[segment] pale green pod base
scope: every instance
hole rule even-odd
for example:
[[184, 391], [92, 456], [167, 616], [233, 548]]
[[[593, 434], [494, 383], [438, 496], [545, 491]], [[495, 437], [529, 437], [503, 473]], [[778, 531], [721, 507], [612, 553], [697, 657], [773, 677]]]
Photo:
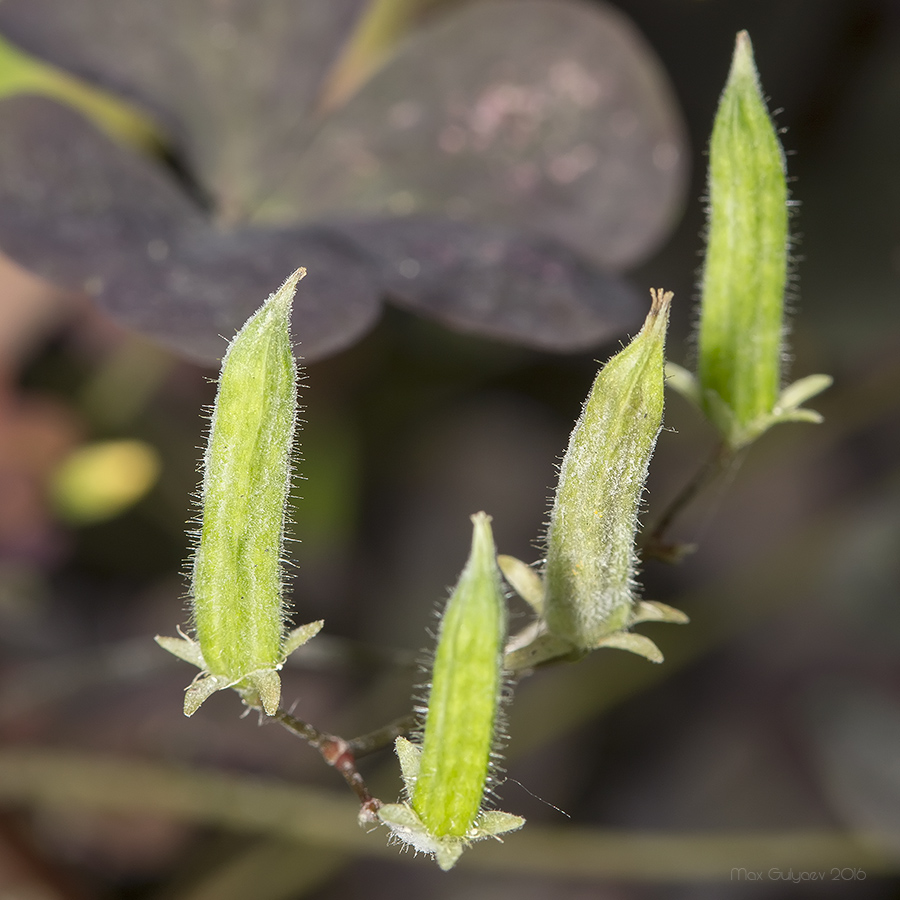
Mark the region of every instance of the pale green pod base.
[[294, 629], [285, 637], [281, 658], [275, 668], [259, 670], [236, 681], [210, 673], [198, 643], [185, 635], [176, 638], [156, 635], [155, 640], [159, 645], [177, 657], [198, 667], [201, 671], [185, 692], [184, 713], [190, 718], [214, 692], [227, 689], [234, 689], [249, 707], [262, 710], [268, 715], [274, 715], [279, 708], [281, 688], [278, 672], [289, 655], [317, 634], [324, 625], [322, 619]]
[[640, 332], [628, 346], [610, 360], [598, 374], [571, 437], [561, 468], [547, 539], [547, 558], [544, 576], [545, 620], [549, 633], [581, 650], [595, 649], [605, 637], [629, 627], [633, 608], [636, 564], [635, 543], [639, 507], [649, 463], [662, 422], [664, 386], [664, 344], [672, 294], [654, 290], [652, 307]]
[[[447, 871], [453, 867], [466, 847], [474, 842], [491, 837], [499, 840], [501, 835], [521, 828], [525, 823], [524, 818], [500, 811], [490, 810], [479, 811], [464, 835], [436, 835], [431, 832], [409, 802], [386, 804], [378, 810], [378, 817], [390, 830], [394, 839], [412, 847], [417, 851], [432, 855], [442, 870]], [[407, 799], [413, 795], [421, 766], [421, 748], [401, 736], [394, 745], [400, 762]]]

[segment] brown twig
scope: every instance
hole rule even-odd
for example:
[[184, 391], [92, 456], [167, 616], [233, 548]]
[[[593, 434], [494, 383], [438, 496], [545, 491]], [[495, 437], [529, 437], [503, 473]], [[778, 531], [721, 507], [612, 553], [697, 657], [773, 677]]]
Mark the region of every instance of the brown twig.
[[340, 737], [322, 732], [310, 724], [299, 719], [283, 710], [279, 709], [274, 716], [286, 729], [306, 741], [319, 752], [326, 763], [338, 771], [360, 800], [360, 823], [373, 823], [377, 821], [377, 812], [383, 802], [372, 796], [357, 767], [353, 744]]

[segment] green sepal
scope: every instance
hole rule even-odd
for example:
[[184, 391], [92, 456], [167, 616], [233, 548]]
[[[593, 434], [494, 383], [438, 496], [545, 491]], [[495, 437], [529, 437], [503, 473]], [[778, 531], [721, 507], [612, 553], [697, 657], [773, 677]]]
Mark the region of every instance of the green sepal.
[[521, 598], [527, 602], [538, 615], [543, 614], [544, 586], [540, 574], [527, 564], [514, 557], [502, 554], [497, 556], [497, 563], [505, 579]]
[[824, 420], [821, 414], [813, 410], [802, 408], [801, 404], [814, 397], [829, 387], [833, 382], [831, 376], [820, 374], [805, 377], [793, 383], [782, 391], [775, 406], [771, 412], [761, 416], [740, 432], [736, 431], [733, 419], [731, 423], [732, 431], [732, 448], [739, 449], [746, 446], [758, 439], [773, 426], [781, 423], [800, 422], [819, 424]]
[[291, 630], [285, 638], [282, 650], [283, 657], [282, 661], [286, 660], [293, 652], [305, 644], [321, 630], [324, 624], [324, 620], [317, 620], [315, 621], [298, 627]]
[[481, 814], [473, 830], [477, 840], [483, 837], [495, 837], [521, 828], [525, 823], [525, 818], [497, 810], [488, 810]]
[[185, 692], [183, 711], [185, 716], [189, 717], [193, 715], [202, 704], [214, 693], [220, 690], [224, 690], [232, 686], [228, 679], [218, 676], [201, 673], [188, 687]]
[[664, 658], [662, 653], [653, 641], [641, 634], [623, 631], [609, 635], [598, 641], [596, 648], [610, 648], [624, 650], [643, 657], [654, 663], [662, 663]]
[[277, 673], [289, 655], [318, 633], [324, 624], [322, 619], [291, 630], [285, 638], [281, 660], [273, 669], [264, 669], [246, 676], [238, 682], [222, 676], [210, 675], [198, 643], [185, 635], [177, 638], [157, 635], [155, 639], [160, 646], [180, 659], [198, 667], [201, 671], [185, 692], [184, 712], [189, 718], [214, 692], [231, 688], [237, 691], [247, 705], [255, 709], [261, 709], [271, 716], [277, 711], [280, 700], [280, 679]]
[[585, 655], [586, 651], [576, 647], [570, 642], [547, 631], [546, 624], [540, 619], [524, 629], [515, 636], [507, 646], [504, 659], [504, 667], [512, 672], [523, 672], [551, 662], [576, 661]]
[[630, 622], [630, 625], [648, 621], [655, 621], [676, 624], [686, 624], [690, 621], [688, 616], [680, 610], [658, 601], [640, 601], [635, 605]]
[[421, 746], [401, 736], [395, 740], [395, 750], [400, 764], [405, 794], [408, 800], [413, 796], [416, 780], [419, 773], [421, 758]]
[[194, 665], [202, 670], [207, 669], [199, 644], [195, 641], [185, 636], [179, 638], [158, 635], [154, 637], [158, 645], [180, 659]]
[[823, 392], [833, 384], [833, 377], [823, 374], [816, 374], [799, 379], [784, 389], [781, 393], [772, 414], [778, 416], [786, 412], [797, 411], [802, 404]]
[[[507, 645], [504, 665], [509, 671], [518, 672], [532, 669], [551, 662], [576, 661], [584, 656], [587, 651], [575, 647], [570, 643], [548, 632], [545, 623], [539, 620], [521, 631]], [[644, 636], [624, 630], [602, 637], [592, 649], [611, 648], [627, 650], [655, 662], [663, 662], [662, 653], [654, 643]], [[639, 623], [651, 621], [675, 624], [688, 624], [689, 617], [680, 610], [658, 601], [636, 601], [627, 624], [628, 628]]]
[[823, 392], [833, 383], [833, 377], [822, 374], [807, 376], [786, 387], [781, 393], [772, 412], [762, 416], [741, 430], [732, 410], [714, 390], [703, 392], [697, 379], [691, 372], [677, 364], [667, 361], [665, 365], [666, 386], [677, 393], [706, 415], [720, 434], [729, 435], [732, 449], [737, 450], [753, 442], [774, 425], [783, 422], [806, 422], [818, 424], [824, 420], [816, 411], [801, 408], [801, 404]]

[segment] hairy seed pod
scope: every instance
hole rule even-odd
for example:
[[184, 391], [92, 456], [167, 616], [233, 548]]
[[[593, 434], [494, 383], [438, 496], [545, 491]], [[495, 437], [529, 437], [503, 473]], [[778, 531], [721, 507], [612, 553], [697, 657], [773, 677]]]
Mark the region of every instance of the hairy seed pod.
[[203, 673], [186, 694], [185, 711], [189, 716], [214, 690], [235, 687], [251, 705], [262, 706], [269, 715], [276, 712], [281, 693], [278, 672], [287, 654], [317, 631], [321, 622], [285, 634], [282, 563], [285, 506], [291, 479], [291, 457], [296, 417], [296, 367], [289, 332], [290, 310], [297, 283], [306, 272], [301, 268], [250, 318], [228, 346], [223, 362], [204, 460], [201, 495], [202, 523], [192, 569], [191, 602], [196, 639], [158, 638], [165, 648], [198, 665]]
[[725, 436], [732, 445], [741, 445], [756, 422], [773, 411], [780, 391], [784, 332], [784, 304], [789, 248], [787, 195], [784, 155], [762, 94], [748, 34], [742, 31], [737, 37], [730, 73], [718, 106], [709, 147], [708, 243], [703, 272], [698, 338], [698, 372], [702, 402], [712, 420], [726, 430]]
[[636, 539], [639, 507], [649, 463], [662, 422], [664, 385], [664, 344], [672, 293], [652, 291], [653, 304], [639, 335], [600, 370], [574, 429], [562, 463], [548, 531], [545, 576], [544, 614], [549, 633], [582, 650], [593, 649], [606, 637], [630, 625], [635, 601]]
[[785, 352], [784, 300], [789, 260], [788, 199], [783, 150], [766, 107], [747, 32], [738, 33], [730, 73], [718, 107], [710, 143], [708, 233], [698, 325], [698, 370], [696, 380], [678, 366], [670, 366], [671, 386], [699, 405], [733, 451], [751, 443], [775, 423], [790, 421], [821, 422], [821, 415], [800, 405], [827, 388], [833, 380], [827, 375], [811, 375], [781, 389]]
[[502, 685], [503, 646], [506, 634], [506, 612], [489, 517], [481, 512], [472, 517], [474, 528], [470, 556], [444, 611], [438, 637], [421, 746], [401, 738], [396, 743], [409, 803], [382, 806], [379, 816], [398, 838], [422, 851], [434, 854], [442, 869], [450, 869], [469, 842], [519, 828], [525, 820], [509, 814], [483, 809], [496, 741]]
[[473, 517], [474, 529], [470, 556], [444, 612], [441, 623], [433, 670], [423, 739], [420, 770], [411, 804], [430, 831], [437, 836], [464, 836], [480, 811], [489, 770], [502, 684], [502, 654], [506, 631], [506, 611], [488, 515], [481, 513]]

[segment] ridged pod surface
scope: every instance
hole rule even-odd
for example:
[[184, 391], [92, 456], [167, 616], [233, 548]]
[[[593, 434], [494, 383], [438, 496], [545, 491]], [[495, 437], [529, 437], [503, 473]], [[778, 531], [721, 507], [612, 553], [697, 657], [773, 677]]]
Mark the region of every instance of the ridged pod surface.
[[653, 303], [642, 329], [629, 345], [608, 361], [597, 376], [574, 429], [562, 463], [547, 536], [547, 557], [544, 576], [544, 616], [550, 633], [583, 650], [595, 648], [602, 639], [629, 626], [635, 601], [636, 541], [639, 508], [649, 463], [662, 422], [664, 398], [664, 346], [672, 293], [652, 292]]
[[285, 635], [282, 562], [285, 507], [291, 479], [291, 459], [296, 418], [296, 366], [289, 331], [291, 305], [296, 287], [306, 270], [298, 269], [243, 326], [228, 347], [223, 361], [203, 465], [201, 496], [202, 525], [192, 567], [191, 604], [196, 639], [157, 638], [165, 648], [201, 667], [201, 677], [186, 691], [185, 712], [190, 716], [213, 691], [234, 686], [251, 705], [262, 706], [269, 715], [277, 710], [280, 697], [279, 670], [287, 654], [313, 635], [322, 623], [313, 623]]

